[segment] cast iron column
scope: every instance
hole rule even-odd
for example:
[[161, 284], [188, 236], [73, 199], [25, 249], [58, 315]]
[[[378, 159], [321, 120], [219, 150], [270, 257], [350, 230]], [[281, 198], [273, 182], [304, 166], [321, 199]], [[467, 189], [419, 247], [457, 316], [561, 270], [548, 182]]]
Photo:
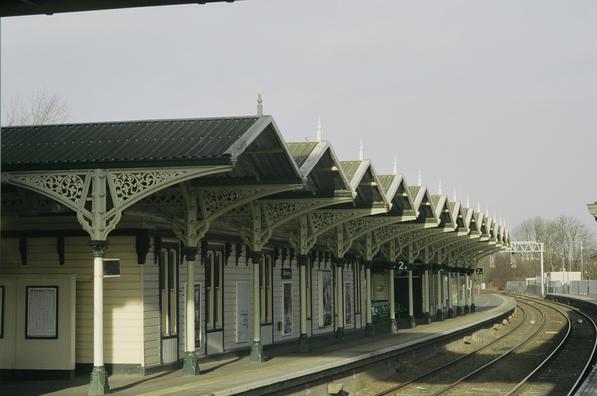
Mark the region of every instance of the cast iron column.
[[108, 242], [103, 240], [96, 240], [89, 243], [92, 249], [94, 258], [94, 273], [93, 280], [94, 300], [93, 311], [94, 315], [93, 324], [93, 368], [90, 374], [90, 381], [88, 391], [89, 396], [101, 395], [110, 393], [108, 378], [104, 365], [103, 320], [103, 258]]
[[195, 310], [194, 287], [194, 261], [198, 250], [197, 247], [183, 247], [183, 254], [187, 262], [186, 302], [185, 303], [185, 325], [186, 323], [185, 334], [186, 339], [185, 348], [185, 352], [183, 370], [183, 375], [188, 376], [194, 376], [200, 373], [198, 361], [195, 350]]
[[300, 333], [299, 342], [300, 350], [304, 352], [309, 352], [307, 329], [307, 268], [309, 257], [306, 255], [299, 255], [297, 259], [298, 259], [300, 281]]
[[413, 279], [413, 275], [412, 270], [410, 267], [408, 270], [408, 306], [409, 324], [410, 328], [412, 328], [416, 327], [416, 324], [414, 316], [414, 312]]
[[393, 263], [389, 271], [389, 291], [390, 313], [390, 328], [391, 332], [395, 334], [398, 332], [398, 328], [395, 313], [395, 293], [394, 289], [395, 285], [394, 279], [395, 269]]
[[252, 269], [253, 271], [252, 277], [253, 303], [253, 339], [251, 347], [250, 358], [251, 362], [264, 362], [263, 354], [263, 350], [260, 333], [261, 329], [260, 298], [260, 268], [262, 261], [262, 252], [251, 252]]
[[371, 262], [367, 261], [365, 264], [366, 272], [366, 328], [365, 330], [367, 335], [372, 335], [375, 333], [373, 324], [372, 319], [372, 308], [371, 277]]

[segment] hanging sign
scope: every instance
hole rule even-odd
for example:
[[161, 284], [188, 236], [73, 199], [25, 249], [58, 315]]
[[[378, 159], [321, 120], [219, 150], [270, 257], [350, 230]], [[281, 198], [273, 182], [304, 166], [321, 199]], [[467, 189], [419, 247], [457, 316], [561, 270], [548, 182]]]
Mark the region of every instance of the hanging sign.
[[284, 279], [292, 279], [292, 268], [281, 268], [281, 278]]

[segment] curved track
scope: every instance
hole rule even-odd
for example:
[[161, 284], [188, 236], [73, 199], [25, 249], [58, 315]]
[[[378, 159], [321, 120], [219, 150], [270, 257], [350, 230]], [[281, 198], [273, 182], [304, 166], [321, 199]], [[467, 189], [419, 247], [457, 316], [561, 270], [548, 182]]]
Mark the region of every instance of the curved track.
[[[511, 394], [569, 394], [577, 388], [584, 373], [589, 367], [595, 350], [597, 327], [590, 317], [577, 310], [552, 302], [515, 296], [518, 302], [518, 307], [522, 312], [522, 317], [515, 326], [499, 337], [484, 346], [439, 365], [421, 374], [379, 391], [374, 395], [410, 395], [415, 394], [428, 395], [451, 394], [449, 395], [492, 393]], [[572, 338], [575, 342], [567, 342]]]

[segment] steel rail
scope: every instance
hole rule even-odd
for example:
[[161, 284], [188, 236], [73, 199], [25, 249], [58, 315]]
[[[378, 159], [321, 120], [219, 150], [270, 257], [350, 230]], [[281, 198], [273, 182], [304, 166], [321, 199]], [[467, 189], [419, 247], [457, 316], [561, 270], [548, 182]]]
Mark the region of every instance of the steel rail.
[[[505, 395], [509, 396], [512, 395], [516, 392], [523, 386], [528, 383], [528, 380], [536, 374], [547, 364], [569, 339], [572, 328], [571, 320], [568, 320], [568, 328], [566, 334], [555, 349], [530, 373], [523, 379], [511, 390]], [[593, 327], [595, 333], [597, 336], [597, 325], [593, 319], [587, 314], [574, 307], [557, 302], [553, 302], [547, 303], [526, 297], [517, 297], [530, 301], [534, 301], [539, 304], [555, 309], [567, 317], [567, 314], [559, 309], [548, 304], [560, 305], [573, 310], [590, 321]], [[580, 374], [567, 394], [567, 396], [571, 396], [577, 389], [580, 383], [590, 366], [597, 349], [597, 337], [594, 338], [592, 351]]]
[[[537, 309], [541, 314], [542, 319], [541, 323], [537, 329], [532, 334], [517, 345], [496, 358], [474, 370], [451, 384], [432, 394], [434, 396], [440, 395], [446, 392], [460, 384], [465, 380], [480, 372], [493, 365], [497, 362], [508, 356], [513, 352], [518, 349], [524, 346], [529, 342], [536, 337], [539, 332], [543, 329], [546, 323], [546, 316], [544, 312], [539, 309]], [[568, 320], [567, 315], [563, 315], [568, 322], [570, 326], [570, 321]], [[553, 309], [558, 313], [562, 314], [559, 310]], [[530, 306], [532, 305], [526, 303]]]
[[440, 366], [407, 381], [386, 389], [373, 395], [378, 396], [382, 396], [399, 389], [406, 387], [406, 386], [435, 373], [460, 361], [469, 357], [474, 354], [479, 352], [492, 346], [499, 341], [512, 333], [522, 326], [526, 322], [527, 312], [522, 306], [517, 307], [523, 312], [523, 318], [519, 323], [508, 331], [489, 343], [466, 354], [455, 359], [445, 363]]

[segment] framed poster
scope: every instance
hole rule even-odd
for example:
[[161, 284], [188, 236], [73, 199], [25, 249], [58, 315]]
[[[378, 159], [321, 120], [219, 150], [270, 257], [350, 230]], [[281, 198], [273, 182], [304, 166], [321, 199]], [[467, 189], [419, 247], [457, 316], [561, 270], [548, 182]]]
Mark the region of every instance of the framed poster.
[[249, 283], [245, 281], [236, 282], [236, 341], [237, 343], [249, 341]]
[[284, 320], [283, 325], [283, 335], [292, 335], [292, 284], [289, 282], [283, 282], [283, 309], [284, 311], [283, 316]]
[[333, 294], [334, 292], [332, 282], [332, 275], [330, 271], [319, 271], [319, 325], [322, 327], [331, 326], [333, 317]]
[[58, 339], [58, 286], [26, 286], [26, 313], [25, 317], [26, 321], [26, 332], [25, 337], [39, 339]]
[[4, 286], [0, 286], [0, 338], [3, 338], [3, 326], [4, 302], [4, 290], [5, 290]]
[[200, 348], [201, 344], [201, 314], [200, 316], [201, 310], [201, 290], [200, 283], [194, 283], [194, 305], [195, 309], [194, 316], [195, 340], [195, 347], [196, 349]]
[[353, 319], [352, 315], [353, 309], [352, 305], [353, 301], [353, 293], [352, 286], [353, 286], [351, 282], [345, 282], [344, 287], [344, 302], [345, 316], [344, 314], [345, 320], [345, 325], [353, 325]]

